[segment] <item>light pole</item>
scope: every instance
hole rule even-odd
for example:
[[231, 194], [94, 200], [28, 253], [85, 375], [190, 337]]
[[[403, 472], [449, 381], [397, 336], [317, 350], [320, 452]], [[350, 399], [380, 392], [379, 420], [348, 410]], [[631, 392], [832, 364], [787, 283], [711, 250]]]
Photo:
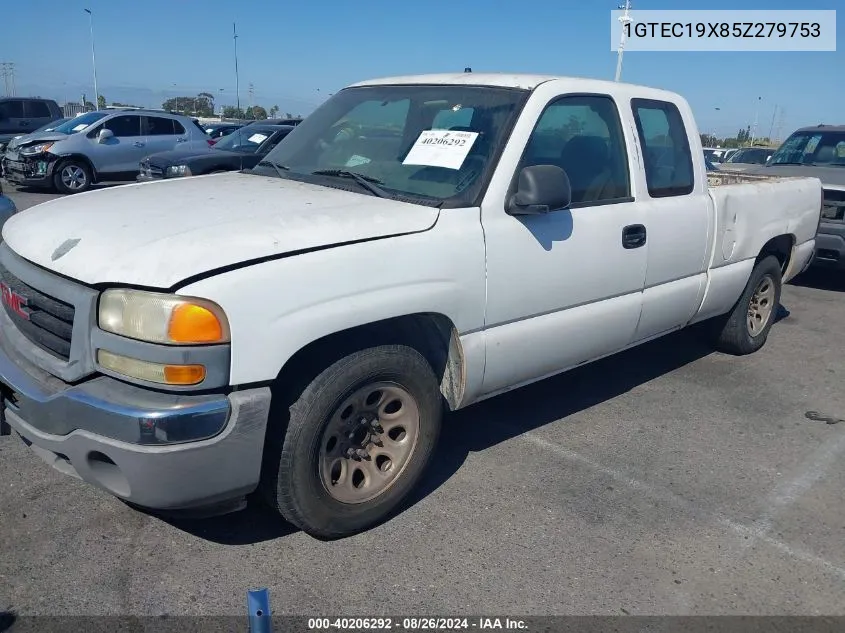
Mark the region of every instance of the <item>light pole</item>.
[[761, 102], [762, 97], [758, 97], [757, 106], [755, 110], [755, 116], [752, 130], [752, 134], [751, 138], [750, 147], [753, 147], [756, 136], [757, 129], [759, 116], [759, 110]]
[[240, 112], [239, 89], [238, 59], [237, 56], [237, 40], [236, 25], [234, 22], [233, 25], [234, 55], [235, 63], [236, 87], [237, 113], [240, 120]]
[[[93, 15], [91, 10], [86, 8], [85, 12], [89, 14], [89, 20], [91, 43], [92, 61], [94, 78], [95, 100], [95, 109], [99, 111], [99, 95], [97, 81], [97, 77], [95, 53], [94, 35], [93, 26]], [[83, 108], [84, 110], [84, 103]]]
[[[713, 145], [717, 145], [716, 128], [714, 124], [712, 136], [713, 144]], [[720, 107], [715, 107], [714, 110], [718, 112], [720, 111]]]
[[619, 21], [622, 25], [622, 30], [618, 50], [617, 69], [616, 67], [615, 81], [619, 82], [621, 78], [624, 50], [626, 39], [626, 27], [631, 28], [628, 26], [632, 21], [629, 12], [630, 12], [631, 6], [630, 0], [626, 0], [624, 5], [619, 5], [619, 9], [624, 10], [624, 14], [618, 18]]

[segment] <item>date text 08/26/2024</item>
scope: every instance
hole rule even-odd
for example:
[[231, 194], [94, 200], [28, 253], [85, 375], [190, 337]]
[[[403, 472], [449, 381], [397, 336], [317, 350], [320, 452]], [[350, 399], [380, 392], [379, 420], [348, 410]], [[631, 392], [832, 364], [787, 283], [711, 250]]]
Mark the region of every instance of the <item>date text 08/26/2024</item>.
[[431, 630], [435, 631], [450, 630], [525, 630], [527, 626], [524, 620], [505, 617], [478, 617], [474, 618], [460, 617], [374, 617], [370, 618], [362, 617], [337, 617], [327, 618], [308, 618], [307, 629], [317, 631], [342, 630], [389, 630], [418, 631]]

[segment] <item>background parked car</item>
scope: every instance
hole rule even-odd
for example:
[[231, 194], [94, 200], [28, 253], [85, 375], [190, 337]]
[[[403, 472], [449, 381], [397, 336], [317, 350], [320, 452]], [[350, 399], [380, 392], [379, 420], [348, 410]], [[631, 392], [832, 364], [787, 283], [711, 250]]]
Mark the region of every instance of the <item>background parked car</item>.
[[244, 126], [244, 123], [233, 123], [224, 122], [220, 123], [216, 123], [206, 124], [202, 126], [205, 132], [215, 143], [220, 139], [230, 134], [236, 130]]
[[35, 135], [12, 150], [7, 149], [4, 159], [4, 175], [9, 182], [28, 186], [54, 188], [63, 193], [76, 193], [88, 190], [93, 183], [108, 180], [131, 180], [137, 175], [139, 162], [147, 155], [183, 146], [187, 148], [208, 147], [211, 141], [200, 125], [189, 117], [160, 111], [118, 110], [103, 112], [92, 112], [72, 119], [52, 132]]
[[[0, 232], [5, 222], [5, 221], [17, 212], [16, 206], [12, 200], [3, 194], [2, 184], [0, 187]], [[0, 235], [0, 242], [2, 242], [2, 235]]]
[[243, 127], [220, 139], [212, 146], [191, 151], [181, 149], [150, 155], [141, 162], [137, 180], [144, 181], [238, 170], [252, 168], [295, 127], [288, 125], [277, 125], [262, 123], [254, 123]]
[[792, 133], [774, 153], [765, 165], [725, 165], [721, 169], [739, 170], [749, 173], [781, 177], [812, 177], [820, 179], [823, 186], [823, 197], [821, 217], [816, 242], [815, 266], [833, 268], [845, 273], [845, 125], [822, 125], [801, 128]]
[[52, 121], [62, 118], [63, 114], [57, 103], [52, 100], [37, 98], [0, 98], [0, 147], [1, 152], [9, 140], [15, 136], [32, 132]]
[[739, 164], [751, 164], [762, 165], [766, 163], [770, 157], [774, 154], [775, 150], [770, 148], [756, 147], [748, 147], [739, 149], [730, 156], [723, 164], [727, 166]]

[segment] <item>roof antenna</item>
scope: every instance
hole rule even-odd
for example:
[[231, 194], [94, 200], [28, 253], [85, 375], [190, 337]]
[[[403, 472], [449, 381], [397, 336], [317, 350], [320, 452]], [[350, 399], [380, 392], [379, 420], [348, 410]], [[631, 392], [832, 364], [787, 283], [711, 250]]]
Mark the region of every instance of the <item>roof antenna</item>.
[[471, 73], [472, 71], [473, 70], [469, 67], [465, 67], [464, 69], [464, 73]]

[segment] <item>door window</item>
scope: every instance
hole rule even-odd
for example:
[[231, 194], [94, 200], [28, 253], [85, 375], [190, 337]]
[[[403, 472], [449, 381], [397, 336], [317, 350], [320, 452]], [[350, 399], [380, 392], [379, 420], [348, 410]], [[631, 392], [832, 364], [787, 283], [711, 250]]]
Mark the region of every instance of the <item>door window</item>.
[[125, 115], [114, 117], [103, 123], [103, 129], [110, 129], [115, 137], [134, 137], [141, 136], [141, 117], [136, 115]]
[[146, 125], [146, 135], [151, 136], [162, 136], [166, 135], [171, 136], [175, 134], [174, 127], [174, 122], [172, 119], [160, 117], [145, 117]]
[[11, 118], [15, 119], [24, 117], [23, 108], [23, 102], [19, 100], [0, 101], [0, 118], [4, 119]]
[[694, 185], [693, 166], [688, 138], [680, 112], [674, 104], [657, 100], [633, 99], [631, 103], [641, 145], [643, 150], [648, 191], [652, 198], [687, 195], [691, 193]]
[[26, 103], [27, 117], [38, 118], [50, 118], [51, 114], [49, 108], [45, 102], [41, 101], [27, 101]]
[[617, 108], [610, 96], [598, 95], [578, 95], [559, 98], [547, 106], [532, 133], [519, 168], [536, 165], [553, 165], [561, 167], [566, 173], [571, 185], [573, 206], [629, 200], [630, 190], [627, 152]]

